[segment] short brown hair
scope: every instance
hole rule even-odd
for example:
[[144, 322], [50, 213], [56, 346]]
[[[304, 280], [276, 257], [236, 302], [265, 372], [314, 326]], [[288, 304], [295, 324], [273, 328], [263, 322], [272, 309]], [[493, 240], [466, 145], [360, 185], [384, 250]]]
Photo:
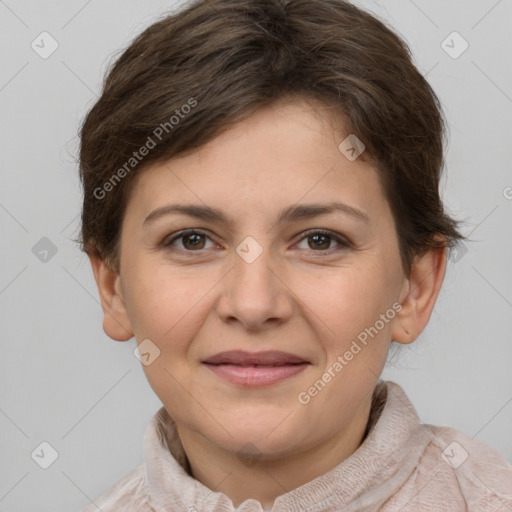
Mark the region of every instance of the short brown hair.
[[439, 193], [439, 182], [442, 170], [445, 124], [439, 99], [413, 63], [408, 45], [379, 19], [344, 0], [196, 0], [179, 12], [168, 15], [142, 32], [119, 57], [106, 76], [101, 96], [87, 115], [81, 128], [80, 171], [84, 194], [80, 243], [83, 250], [89, 254], [96, 253], [118, 271], [120, 266], [119, 243], [122, 220], [134, 179], [149, 164], [193, 151], [256, 110], [288, 95], [314, 99], [343, 115], [349, 133], [356, 135], [366, 146], [364, 156], [371, 159], [378, 171], [395, 220], [404, 270], [408, 273], [414, 256], [430, 248], [450, 247], [463, 237], [457, 230], [457, 222], [445, 213]]

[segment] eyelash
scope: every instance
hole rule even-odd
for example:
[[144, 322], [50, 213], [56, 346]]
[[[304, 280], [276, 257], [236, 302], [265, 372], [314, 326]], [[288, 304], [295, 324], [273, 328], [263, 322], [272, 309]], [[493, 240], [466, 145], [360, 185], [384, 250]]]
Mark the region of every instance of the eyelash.
[[[330, 255], [334, 252], [350, 248], [352, 245], [348, 240], [330, 231], [319, 229], [313, 229], [304, 232], [302, 238], [296, 243], [299, 243], [306, 239], [315, 235], [325, 235], [339, 244], [339, 246], [334, 248], [323, 250], [316, 250], [311, 249], [311, 252], [320, 253], [323, 255]], [[172, 243], [188, 235], [196, 234], [204, 236], [211, 240], [206, 231], [198, 228], [196, 229], [190, 229], [179, 232], [169, 240], [165, 240], [162, 244], [164, 248], [176, 252], [189, 255], [207, 250], [208, 249], [200, 249], [196, 251], [192, 250], [180, 249], [171, 245]]]

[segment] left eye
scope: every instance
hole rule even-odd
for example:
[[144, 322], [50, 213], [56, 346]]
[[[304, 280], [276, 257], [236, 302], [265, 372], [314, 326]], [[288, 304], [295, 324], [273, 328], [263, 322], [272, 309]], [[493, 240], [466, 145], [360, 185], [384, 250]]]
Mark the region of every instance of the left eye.
[[[325, 250], [331, 249], [330, 245], [332, 241], [336, 241], [338, 245], [337, 249], [349, 247], [349, 243], [342, 238], [329, 232], [321, 231], [309, 231], [303, 239], [302, 237], [301, 241], [313, 241], [310, 243], [307, 242], [309, 247], [305, 249], [311, 248], [316, 252], [322, 252]], [[320, 249], [321, 251], [317, 251]]]
[[[198, 230], [188, 230], [180, 233], [163, 243], [164, 246], [184, 252], [194, 252], [206, 249], [205, 245], [207, 240], [213, 243], [209, 236], [205, 232]], [[311, 241], [306, 249], [311, 249], [315, 252], [324, 252], [332, 248], [330, 243], [335, 242], [339, 245], [334, 249], [342, 249], [350, 246], [348, 241], [341, 237], [329, 232], [315, 230], [306, 233], [300, 241], [301, 244], [304, 241]], [[176, 247], [174, 243], [181, 239], [182, 247]]]

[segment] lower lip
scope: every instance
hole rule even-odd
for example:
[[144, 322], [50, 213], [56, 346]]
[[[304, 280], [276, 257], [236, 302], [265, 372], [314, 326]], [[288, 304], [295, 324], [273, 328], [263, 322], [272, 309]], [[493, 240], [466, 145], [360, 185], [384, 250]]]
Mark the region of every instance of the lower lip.
[[218, 365], [206, 364], [206, 366], [220, 377], [234, 384], [246, 387], [254, 387], [274, 384], [296, 375], [305, 369], [309, 363], [277, 366], [240, 366], [228, 364], [222, 364]]

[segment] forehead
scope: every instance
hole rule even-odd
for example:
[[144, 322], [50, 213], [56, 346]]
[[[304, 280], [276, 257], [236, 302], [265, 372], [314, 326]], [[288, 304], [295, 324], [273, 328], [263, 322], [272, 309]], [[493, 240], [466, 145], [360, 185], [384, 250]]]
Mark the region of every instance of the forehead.
[[340, 116], [334, 117], [330, 109], [313, 101], [283, 102], [262, 108], [200, 148], [195, 153], [173, 158], [167, 162], [155, 164], [143, 170], [134, 185], [127, 210], [127, 215], [145, 216], [153, 209], [169, 203], [182, 202], [206, 205], [231, 212], [235, 216], [247, 215], [262, 216], [280, 212], [283, 206], [300, 203], [341, 202], [374, 215], [382, 214], [387, 205], [377, 173], [369, 161], [361, 157], [351, 161], [338, 147], [349, 136]]

